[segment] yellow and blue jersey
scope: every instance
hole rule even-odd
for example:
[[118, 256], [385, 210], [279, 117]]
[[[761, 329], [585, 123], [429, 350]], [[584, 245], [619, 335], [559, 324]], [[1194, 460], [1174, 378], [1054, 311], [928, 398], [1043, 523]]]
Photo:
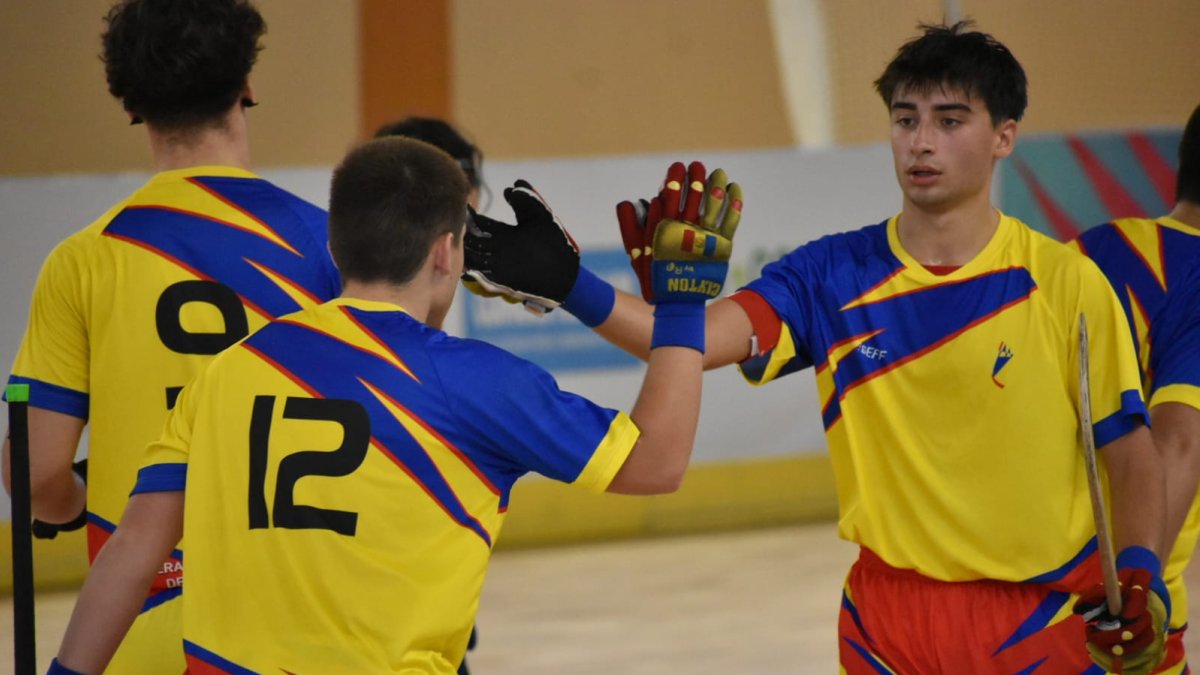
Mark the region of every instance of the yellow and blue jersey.
[[[31, 405], [87, 420], [89, 437], [89, 474], [87, 496], [89, 553], [93, 558], [117, 525], [133, 485], [144, 448], [161, 434], [163, 421], [179, 390], [217, 354], [276, 316], [322, 303], [340, 292], [340, 282], [327, 250], [326, 212], [248, 172], [230, 167], [198, 167], [160, 173], [89, 226], [60, 243], [48, 257], [36, 283], [28, 326], [9, 381], [29, 383]], [[164, 564], [144, 609], [150, 611], [179, 594], [179, 555]], [[152, 647], [143, 645], [136, 650], [148, 673], [153, 671]], [[159, 648], [179, 653], [177, 639]]]
[[[813, 366], [839, 495], [839, 535], [869, 548], [889, 565], [948, 582], [989, 579], [1075, 586], [1086, 573], [1081, 568], [1095, 550], [1094, 528], [1079, 436], [1078, 409], [1078, 316], [1084, 312], [1089, 326], [1092, 412], [1097, 445], [1103, 445], [1146, 423], [1135, 358], [1121, 306], [1093, 262], [1003, 214], [993, 238], [972, 261], [945, 275], [933, 274], [900, 246], [895, 217], [883, 223], [811, 242], [765, 268], [761, 277], [740, 292], [759, 295], [774, 312], [778, 339], [741, 365], [744, 377], [759, 384], [803, 368]], [[771, 333], [756, 322], [756, 334]]]
[[499, 534], [515, 480], [531, 471], [597, 492], [604, 491], [624, 462], [640, 434], [628, 416], [563, 391], [543, 369], [486, 343], [455, 338], [417, 321], [394, 304], [354, 299], [340, 299], [275, 321], [220, 356], [184, 390], [160, 440], [149, 447], [136, 492], [185, 489], [186, 592], [183, 597], [185, 649], [192, 672], [454, 672], [465, 651], [491, 550]]
[[[1123, 306], [1142, 368], [1144, 392], [1150, 407], [1164, 403], [1181, 403], [1200, 410], [1200, 282], [1200, 231], [1170, 217], [1156, 219], [1136, 218], [1120, 219], [1089, 229], [1072, 243], [1094, 260], [1107, 277]], [[1164, 574], [1172, 600], [1172, 627], [1179, 627], [1187, 622], [1188, 604], [1183, 575], [1200, 535], [1200, 500], [1196, 500], [1169, 557]]]

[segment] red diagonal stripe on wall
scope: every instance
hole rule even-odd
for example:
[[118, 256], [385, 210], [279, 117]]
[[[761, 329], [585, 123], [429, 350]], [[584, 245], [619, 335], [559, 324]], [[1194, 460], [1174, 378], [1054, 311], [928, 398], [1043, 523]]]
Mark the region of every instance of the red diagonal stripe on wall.
[[1141, 133], [1129, 133], [1126, 140], [1136, 156], [1141, 167], [1149, 179], [1162, 200], [1162, 208], [1167, 209], [1172, 207], [1175, 201], [1175, 190], [1176, 174], [1172, 165], [1158, 150], [1146, 135]]
[[1082, 230], [1072, 219], [1054, 200], [1044, 188], [1027, 164], [1018, 157], [1014, 157], [1018, 173], [1023, 180], [1046, 217], [1056, 236], [1062, 241], [1068, 241], [1077, 237]]
[[1100, 201], [1107, 208], [1109, 218], [1124, 217], [1146, 217], [1144, 210], [1120, 182], [1081, 139], [1075, 136], [1068, 136], [1067, 143], [1086, 174]]

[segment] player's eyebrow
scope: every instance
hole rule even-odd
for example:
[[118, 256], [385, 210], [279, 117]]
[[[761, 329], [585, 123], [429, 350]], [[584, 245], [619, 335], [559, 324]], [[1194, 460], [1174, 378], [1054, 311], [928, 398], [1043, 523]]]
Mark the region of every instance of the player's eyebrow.
[[[945, 112], [952, 111], [973, 112], [971, 106], [965, 103], [957, 102], [945, 103], [935, 104], [932, 109], [936, 112]], [[918, 108], [915, 103], [904, 101], [897, 101], [891, 104], [891, 110], [909, 110], [914, 111]]]

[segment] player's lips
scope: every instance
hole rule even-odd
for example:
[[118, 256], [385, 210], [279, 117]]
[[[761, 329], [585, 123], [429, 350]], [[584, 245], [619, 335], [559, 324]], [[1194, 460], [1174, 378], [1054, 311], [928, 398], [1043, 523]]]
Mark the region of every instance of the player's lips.
[[911, 182], [916, 185], [928, 185], [933, 183], [940, 177], [941, 172], [931, 167], [924, 165], [914, 165], [908, 169], [906, 173], [909, 177]]

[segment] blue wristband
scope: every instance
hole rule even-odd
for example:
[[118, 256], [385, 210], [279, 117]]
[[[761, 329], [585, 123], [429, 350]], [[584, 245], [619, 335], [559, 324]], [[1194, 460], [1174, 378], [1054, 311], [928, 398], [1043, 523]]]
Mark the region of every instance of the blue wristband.
[[1151, 574], [1150, 588], [1163, 603], [1168, 619], [1171, 617], [1172, 605], [1169, 592], [1161, 575], [1162, 569], [1161, 562], [1154, 552], [1142, 546], [1129, 546], [1121, 551], [1117, 556], [1116, 563], [1118, 570], [1134, 568], [1148, 570]]
[[1147, 570], [1151, 572], [1152, 577], [1161, 577], [1162, 566], [1158, 556], [1150, 550], [1141, 546], [1129, 546], [1121, 551], [1117, 556], [1116, 563], [1118, 570], [1130, 568], [1138, 568]]
[[578, 318], [586, 325], [593, 328], [603, 323], [612, 312], [615, 302], [615, 290], [613, 286], [585, 268], [580, 266], [576, 280], [571, 290], [560, 306]]
[[705, 349], [705, 304], [701, 302], [666, 302], [655, 305], [654, 312], [655, 319], [651, 344], [651, 349], [664, 346], [680, 346], [694, 349], [704, 354]]
[[64, 666], [55, 658], [53, 658], [47, 671], [47, 675], [84, 675], [83, 673], [71, 669]]

